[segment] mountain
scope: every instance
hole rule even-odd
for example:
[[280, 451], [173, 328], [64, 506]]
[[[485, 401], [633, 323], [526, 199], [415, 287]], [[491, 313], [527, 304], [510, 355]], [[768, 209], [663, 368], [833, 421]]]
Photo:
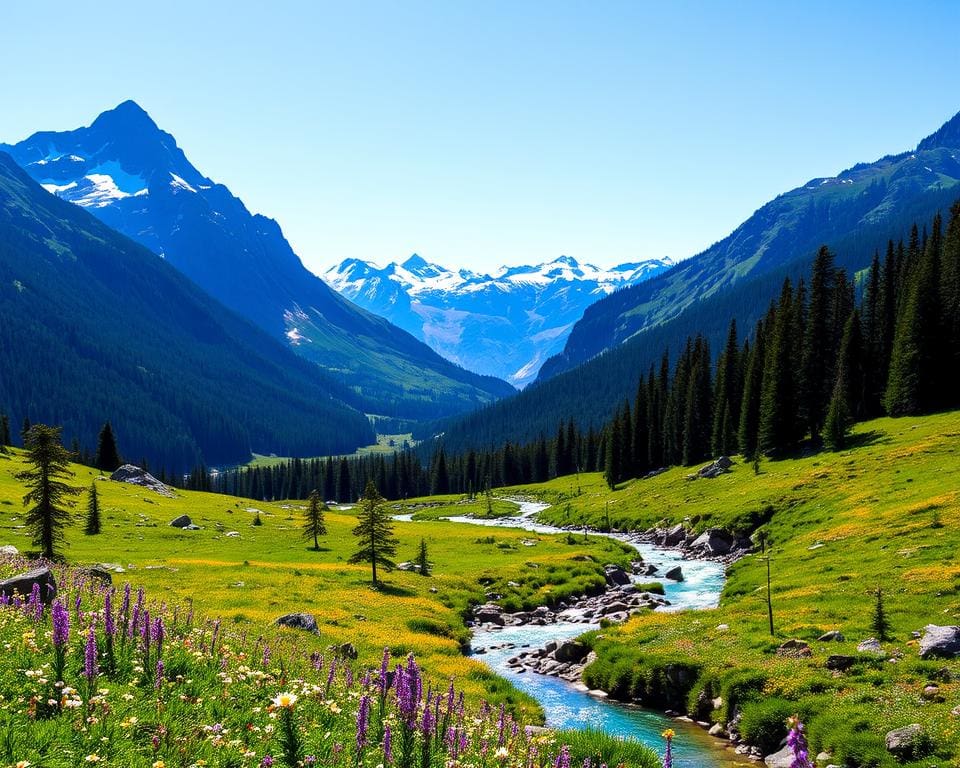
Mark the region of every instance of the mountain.
[[27, 176], [8, 155], [0, 152], [0, 407], [17, 428], [23, 419], [63, 425], [65, 438], [92, 449], [104, 420], [112, 421], [125, 457], [182, 472], [198, 463], [227, 464], [248, 460], [252, 451], [288, 455], [311, 455], [347, 452], [374, 439], [367, 417], [344, 402], [351, 392], [243, 318], [218, 303], [161, 258], [113, 230], [81, 208], [51, 196]]
[[161, 256], [215, 298], [313, 362], [353, 391], [351, 402], [366, 412], [409, 419], [460, 412], [515, 391], [505, 382], [471, 373], [448, 361], [403, 330], [345, 300], [304, 267], [274, 220], [251, 212], [224, 186], [203, 175], [189, 162], [171, 134], [165, 132], [134, 102], [128, 101], [100, 115], [90, 126], [67, 132], [39, 132], [13, 146], [1, 145], [31, 176], [53, 194], [83, 207], [102, 221]]
[[327, 283], [356, 304], [387, 319], [429, 344], [436, 352], [468, 369], [501, 378], [521, 388], [534, 379], [543, 361], [561, 351], [571, 329], [588, 305], [622, 287], [636, 284], [668, 269], [673, 264], [668, 258], [623, 264], [606, 271], [565, 256], [544, 264], [500, 268], [495, 274], [481, 274], [462, 269], [453, 271], [429, 262], [415, 254], [400, 264], [393, 262], [382, 268], [369, 261], [347, 259], [322, 274]]
[[449, 452], [502, 445], [505, 441], [524, 442], [555, 433], [559, 419], [573, 417], [582, 428], [604, 424], [625, 400], [633, 402], [639, 375], [658, 363], [666, 350], [675, 362], [687, 337], [703, 333], [716, 358], [722, 347], [730, 318], [736, 319], [743, 339], [779, 292], [785, 277], [795, 281], [809, 275], [809, 266], [820, 244], [827, 244], [836, 254], [836, 264], [854, 276], [866, 268], [877, 250], [883, 255], [889, 240], [908, 239], [911, 224], [929, 222], [937, 211], [946, 211], [960, 196], [960, 118], [959, 114], [911, 151], [857, 166], [830, 179], [817, 179], [770, 202], [729, 236], [702, 253], [637, 286], [621, 289], [590, 306], [575, 326], [562, 353], [545, 363], [537, 380], [517, 394], [464, 416], [443, 420], [417, 432], [424, 439], [440, 433]]
[[[681, 315], [685, 309], [752, 279], [775, 275], [779, 280], [797, 259], [809, 259], [820, 244], [847, 241], [884, 229], [906, 210], [919, 207], [918, 217], [926, 220], [922, 201], [941, 198], [943, 192], [960, 194], [960, 112], [935, 133], [920, 142], [915, 150], [884, 157], [872, 163], [860, 163], [830, 178], [816, 178], [770, 201], [721, 241], [656, 278], [614, 294], [591, 306], [572, 330], [563, 351], [543, 365], [539, 379], [548, 379], [626, 341], [635, 335]], [[756, 304], [750, 320], [763, 311], [769, 296]]]

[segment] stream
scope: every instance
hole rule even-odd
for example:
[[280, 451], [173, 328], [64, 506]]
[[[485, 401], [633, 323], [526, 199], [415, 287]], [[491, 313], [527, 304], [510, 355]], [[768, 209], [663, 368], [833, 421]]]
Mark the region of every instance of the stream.
[[[552, 640], [573, 638], [600, 625], [562, 622], [545, 626], [527, 625], [497, 629], [474, 629], [472, 643], [476, 659], [538, 701], [544, 710], [547, 726], [555, 728], [596, 728], [617, 736], [634, 738], [662, 753], [663, 741], [661, 734], [666, 728], [673, 728], [677, 734], [674, 743], [674, 768], [726, 768], [747, 763], [725, 746], [725, 742], [711, 737], [695, 725], [677, 721], [655, 711], [592, 696], [580, 688], [560, 679], [526, 671], [520, 672], [506, 665], [523, 647], [540, 648]], [[684, 582], [659, 579], [671, 604], [660, 611], [716, 608], [724, 582], [724, 566], [715, 562], [683, 558], [674, 551], [632, 541], [616, 534], [593, 534], [611, 536], [637, 549], [645, 562], [654, 564], [661, 573], [676, 564], [683, 566]], [[452, 522], [482, 526], [519, 528], [535, 533], [560, 534], [566, 531], [536, 522], [536, 515], [548, 507], [545, 503], [510, 499], [520, 505], [519, 514], [513, 517], [486, 519], [456, 516], [444, 518]], [[409, 522], [411, 515], [402, 515], [394, 519]], [[649, 581], [657, 577], [643, 577], [637, 580]]]

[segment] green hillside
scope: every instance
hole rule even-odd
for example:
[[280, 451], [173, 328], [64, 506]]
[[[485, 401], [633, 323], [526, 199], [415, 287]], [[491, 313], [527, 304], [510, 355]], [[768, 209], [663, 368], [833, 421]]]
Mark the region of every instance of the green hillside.
[[[775, 635], [770, 637], [767, 624], [765, 559], [755, 552], [732, 565], [719, 609], [706, 613], [651, 613], [590, 637], [600, 659], [587, 670], [586, 682], [625, 698], [682, 710], [725, 725], [740, 707], [743, 723], [773, 751], [785, 734], [781, 721], [796, 710], [806, 718], [813, 747], [834, 753], [836, 763], [851, 766], [896, 764], [882, 745], [886, 731], [920, 722], [931, 754], [913, 765], [956, 765], [960, 757], [960, 719], [953, 712], [960, 702], [960, 662], [919, 659], [915, 634], [929, 624], [960, 625], [960, 567], [955, 556], [960, 539], [960, 411], [922, 418], [882, 419], [858, 425], [851, 450], [761, 464], [757, 475], [752, 466], [737, 462], [729, 473], [713, 479], [688, 479], [691, 468], [677, 468], [611, 492], [598, 474], [581, 476], [579, 495], [575, 476], [505, 491], [537, 496], [553, 504], [540, 518], [561, 525], [606, 525], [626, 531], [683, 522], [695, 532], [717, 526], [748, 535], [764, 531], [772, 545], [771, 572]], [[892, 639], [882, 644], [884, 657], [856, 651], [859, 642], [876, 635], [872, 621], [878, 587], [882, 589]], [[782, 658], [775, 653], [779, 645], [792, 637], [809, 642], [813, 655], [807, 658]], [[852, 656], [854, 665], [844, 673], [828, 671], [824, 665], [831, 654]], [[682, 685], [663, 684], [668, 670], [682, 667], [691, 673]], [[846, 642], [819, 643], [816, 639], [829, 630], [840, 630]]]

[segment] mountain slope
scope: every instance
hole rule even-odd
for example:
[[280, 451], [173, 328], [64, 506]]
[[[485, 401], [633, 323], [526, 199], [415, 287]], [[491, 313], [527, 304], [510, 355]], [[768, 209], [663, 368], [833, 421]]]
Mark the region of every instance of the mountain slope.
[[367, 417], [342, 402], [351, 393], [245, 320], [219, 304], [162, 259], [101, 223], [82, 209], [50, 195], [28, 177], [7, 154], [0, 152], [0, 408], [18, 425], [23, 418], [64, 425], [64, 437], [92, 448], [102, 422], [112, 420], [125, 456], [181, 472], [201, 461], [217, 464], [245, 461], [252, 451], [296, 455], [347, 452], [373, 439]]
[[224, 186], [202, 175], [187, 159], [171, 135], [160, 130], [147, 113], [130, 100], [99, 116], [91, 126], [67, 132], [40, 132], [13, 146], [1, 145], [30, 175], [52, 193], [86, 208], [101, 220], [159, 254], [214, 297], [328, 372], [354, 391], [354, 403], [368, 412], [413, 419], [463, 411], [514, 391], [504, 382], [470, 373], [444, 359], [408, 333], [345, 300], [303, 266], [274, 220], [252, 213]]
[[501, 268], [494, 274], [478, 274], [462, 268], [455, 272], [426, 261], [415, 254], [401, 264], [394, 262], [381, 269], [371, 262], [348, 258], [323, 274], [324, 280], [347, 298], [370, 311], [383, 316], [430, 345], [435, 351], [471, 370], [499, 377], [521, 387], [534, 380], [542, 362], [561, 351], [571, 328], [589, 304], [623, 286], [636, 284], [666, 270], [673, 263], [666, 259], [624, 264], [605, 271], [565, 256], [545, 264]]
[[[960, 189], [960, 113], [920, 144], [915, 151], [885, 157], [875, 162], [859, 164], [833, 177], [814, 179], [764, 205], [726, 238], [653, 280], [615, 293], [591, 306], [572, 331], [563, 352], [543, 365], [539, 379], [547, 379], [615, 346], [638, 333], [679, 316], [688, 306], [722, 293], [747, 279], [773, 275], [782, 276], [786, 267], [799, 258], [810, 257], [821, 243], [833, 243], [878, 229], [917, 202], [945, 190]], [[757, 309], [761, 312], [768, 298], [764, 296]]]

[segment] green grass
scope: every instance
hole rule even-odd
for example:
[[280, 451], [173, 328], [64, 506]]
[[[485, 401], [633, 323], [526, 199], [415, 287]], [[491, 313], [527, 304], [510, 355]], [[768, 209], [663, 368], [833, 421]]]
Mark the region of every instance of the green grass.
[[[960, 719], [949, 713], [960, 701], [960, 683], [939, 681], [940, 701], [925, 701], [921, 691], [945, 667], [960, 681], [960, 661], [920, 662], [912, 633], [929, 624], [960, 624], [960, 483], [960, 412], [921, 418], [883, 419], [857, 426], [851, 450], [762, 463], [759, 475], [739, 460], [731, 473], [712, 480], [686, 480], [691, 469], [677, 468], [650, 479], [633, 481], [612, 492], [598, 475], [582, 475], [579, 496], [569, 478], [504, 491], [535, 496], [555, 504], [540, 517], [558, 524], [605, 526], [607, 509], [612, 527], [627, 530], [685, 521], [694, 531], [717, 525], [749, 534], [763, 527], [772, 542], [772, 592], [776, 635], [769, 636], [766, 613], [765, 563], [759, 555], [750, 555], [731, 566], [719, 609], [706, 612], [642, 614], [624, 625], [587, 636], [600, 658], [587, 671], [587, 684], [657, 705], [682, 706], [702, 718], [723, 721], [733, 715], [732, 697], [759, 732], [784, 709], [761, 703], [773, 697], [809, 714], [811, 743], [845, 757], [850, 765], [871, 764], [869, 754], [884, 753], [878, 765], [892, 764], [881, 743], [885, 731], [914, 722], [921, 722], [940, 759], [960, 760]], [[871, 618], [876, 587], [883, 587], [894, 639], [883, 647], [900, 662], [879, 661], [857, 654], [856, 643], [872, 635]], [[810, 642], [814, 655], [808, 659], [779, 659], [774, 651], [782, 641], [796, 637]], [[850, 654], [863, 659], [849, 672], [836, 676], [823, 666], [830, 653]], [[664, 684], [666, 670], [681, 664], [690, 670], [683, 685]], [[844, 632], [846, 643], [816, 643], [816, 637], [833, 628]], [[718, 695], [725, 700], [719, 711], [701, 705]]]
[[[394, 434], [378, 434], [376, 443], [358, 448], [351, 454], [345, 454], [345, 458], [357, 458], [377, 454], [389, 455], [401, 449], [406, 445], [412, 446], [416, 444], [412, 433]], [[291, 461], [293, 457], [284, 457], [273, 455], [266, 456], [261, 454], [253, 453], [252, 458], [245, 466], [252, 468], [259, 467], [274, 467]], [[307, 461], [317, 458], [323, 459], [327, 457], [310, 457], [302, 460]]]
[[[358, 649], [361, 663], [374, 664], [386, 646], [399, 657], [413, 650], [434, 679], [464, 678], [468, 693], [506, 700], [536, 721], [540, 707], [491, 674], [483, 665], [462, 655], [461, 646], [468, 636], [463, 621], [468, 606], [484, 601], [492, 588], [509, 593], [507, 583], [515, 578], [524, 605], [547, 603], [602, 578], [602, 565], [612, 560], [625, 562], [626, 554], [599, 539], [571, 546], [560, 536], [542, 536], [499, 528], [491, 540], [477, 527], [434, 521], [395, 524], [399, 545], [397, 562], [414, 559], [421, 537], [426, 540], [434, 567], [431, 578], [397, 570], [387, 574], [384, 589], [371, 589], [369, 567], [346, 563], [356, 547], [351, 531], [356, 521], [351, 512], [327, 512], [329, 535], [321, 539], [321, 551], [315, 552], [300, 537], [302, 502], [264, 503], [217, 495], [182, 491], [172, 500], [133, 485], [97, 480], [104, 530], [98, 537], [82, 535], [83, 494], [79, 500], [77, 520], [67, 533], [66, 556], [71, 563], [119, 563], [127, 572], [113, 577], [179, 601], [192, 599], [199, 613], [217, 617], [254, 636], [268, 631], [276, 617], [294, 610], [315, 613], [321, 630], [317, 648], [351, 641]], [[22, 487], [12, 476], [23, 467], [22, 454], [0, 455], [0, 544], [13, 544], [25, 553], [33, 548], [23, 524]], [[186, 513], [203, 530], [185, 531], [169, 527], [169, 520]], [[86, 489], [98, 473], [77, 465], [74, 485]], [[254, 526], [255, 509], [261, 510], [262, 525]]]
[[412, 499], [399, 502], [391, 502], [391, 506], [400, 514], [412, 513], [414, 521], [435, 520], [451, 517], [471, 517], [481, 519], [493, 519], [517, 515], [519, 506], [516, 502], [499, 498], [490, 498], [489, 505], [485, 496], [479, 496], [472, 499], [465, 496], [445, 495]]

